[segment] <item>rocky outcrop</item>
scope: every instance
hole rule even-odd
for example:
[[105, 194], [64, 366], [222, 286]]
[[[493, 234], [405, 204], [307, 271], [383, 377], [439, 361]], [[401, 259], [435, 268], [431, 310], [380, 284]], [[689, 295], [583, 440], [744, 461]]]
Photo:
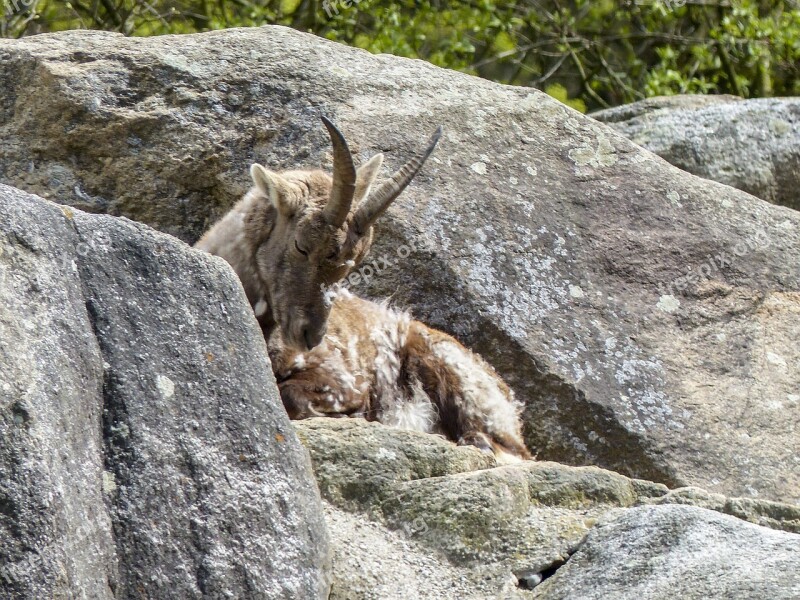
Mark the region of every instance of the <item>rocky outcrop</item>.
[[[800, 508], [764, 501], [725, 498], [694, 488], [669, 490], [663, 485], [632, 479], [593, 467], [570, 467], [550, 462], [529, 462], [494, 468], [494, 459], [470, 447], [458, 447], [442, 438], [397, 430], [355, 419], [316, 419], [294, 423], [300, 437], [309, 450], [331, 527], [334, 558], [332, 598], [354, 600], [370, 598], [631, 598], [666, 599], [675, 597], [700, 598], [747, 598], [762, 597], [791, 598], [799, 583]], [[667, 584], [674, 578], [683, 580], [672, 587]]]
[[104, 33], [72, 32], [0, 43], [0, 179], [80, 207], [137, 218], [191, 242], [245, 190], [247, 165], [255, 159], [279, 169], [300, 164], [330, 166], [329, 144], [318, 114], [325, 113], [338, 123], [361, 159], [383, 150], [387, 173], [400, 165], [441, 122], [446, 135], [418, 178], [382, 220], [377, 242], [352, 289], [372, 297], [392, 296], [426, 322], [454, 334], [490, 360], [527, 404], [526, 440], [541, 459], [597, 465], [675, 486], [698, 485], [714, 493], [800, 502], [800, 394], [800, 345], [800, 214], [681, 171], [591, 118], [580, 115], [535, 90], [502, 86], [419, 62], [370, 54], [286, 29], [276, 27], [134, 40]]
[[533, 597], [544, 600], [574, 599], [597, 600], [612, 598], [623, 600], [656, 600], [674, 598], [697, 600], [716, 598], [747, 600], [754, 598], [793, 600], [800, 595], [800, 536], [769, 530], [700, 508], [680, 506], [637, 507], [596, 526], [579, 549], [561, 569], [539, 587]]
[[325, 513], [332, 540], [333, 551], [334, 577], [330, 600], [364, 600], [368, 599], [403, 600], [433, 599], [484, 600], [497, 597], [518, 598], [517, 579], [510, 572], [500, 586], [494, 577], [481, 578], [473, 568], [455, 565], [403, 531], [392, 530], [359, 514], [352, 514], [327, 504]]
[[800, 210], [800, 98], [780, 98], [743, 100], [734, 96], [689, 96], [653, 97], [633, 104], [596, 112], [590, 116], [607, 124], [636, 143], [657, 154], [672, 164], [693, 174], [741, 189], [770, 202]]
[[330, 553], [319, 496], [305, 454], [284, 412], [270, 372], [265, 345], [237, 279], [224, 262], [195, 251], [171, 237], [123, 219], [90, 215], [0, 185], [0, 548], [0, 597], [7, 599], [58, 598], [325, 598], [328, 590]]

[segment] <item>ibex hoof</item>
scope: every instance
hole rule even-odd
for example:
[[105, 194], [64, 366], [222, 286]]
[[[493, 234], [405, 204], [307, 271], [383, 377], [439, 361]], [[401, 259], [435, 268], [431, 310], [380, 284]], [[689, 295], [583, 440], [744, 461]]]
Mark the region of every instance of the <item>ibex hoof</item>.
[[468, 445], [473, 446], [484, 452], [494, 455], [493, 447], [487, 436], [480, 432], [470, 432], [462, 435], [458, 441], [458, 445], [464, 446]]

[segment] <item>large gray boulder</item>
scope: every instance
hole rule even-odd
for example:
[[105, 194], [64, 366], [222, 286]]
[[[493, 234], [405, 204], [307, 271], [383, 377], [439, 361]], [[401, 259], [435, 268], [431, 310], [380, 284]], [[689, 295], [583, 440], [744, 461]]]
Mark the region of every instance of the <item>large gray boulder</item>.
[[[792, 598], [789, 592], [799, 581], [800, 508], [767, 501], [723, 497], [695, 488], [668, 489], [663, 485], [632, 479], [593, 467], [576, 467], [534, 461], [496, 468], [493, 459], [470, 447], [459, 447], [439, 437], [400, 431], [355, 419], [315, 419], [295, 423], [303, 443], [308, 447], [326, 507], [334, 552], [332, 600], [437, 598], [441, 599], [530, 598], [634, 598], [637, 590], [647, 598], [771, 598], [770, 590], [784, 587], [782, 598]], [[668, 581], [685, 576], [686, 580], [670, 589]]]
[[766, 529], [700, 508], [681, 506], [657, 506], [631, 509], [596, 526], [585, 542], [563, 567], [536, 589], [533, 597], [542, 600], [604, 600], [610, 598], [621, 600], [666, 600], [676, 598], [688, 600], [724, 599], [729, 600], [751, 600], [757, 598], [780, 600], [794, 600], [800, 596], [800, 536]]
[[632, 104], [592, 113], [592, 117], [607, 124], [636, 143], [657, 154], [672, 164], [693, 174], [741, 189], [770, 202], [800, 210], [800, 98], [743, 99], [733, 96], [689, 96], [652, 97]]
[[345, 132], [359, 158], [385, 151], [388, 173], [406, 160], [441, 122], [446, 135], [419, 177], [383, 219], [370, 263], [362, 267], [354, 291], [374, 297], [392, 296], [428, 323], [451, 332], [490, 359], [526, 403], [526, 439], [540, 458], [601, 466], [671, 485], [698, 485], [716, 493], [800, 502], [800, 372], [796, 367], [800, 354], [800, 214], [679, 170], [591, 118], [580, 115], [535, 90], [503, 86], [415, 61], [375, 55], [283, 28], [269, 27], [189, 36], [129, 39], [107, 33], [71, 32], [0, 43], [0, 179], [86, 209], [127, 215], [192, 241], [246, 189], [248, 164], [255, 159], [277, 167], [330, 164], [329, 142], [318, 115], [327, 113]]
[[124, 219], [83, 214], [0, 184], [0, 597], [7, 599], [60, 598], [326, 598], [329, 584], [330, 554], [320, 500], [308, 461], [277, 396], [261, 334], [235, 275], [223, 261], [194, 251], [175, 239]]

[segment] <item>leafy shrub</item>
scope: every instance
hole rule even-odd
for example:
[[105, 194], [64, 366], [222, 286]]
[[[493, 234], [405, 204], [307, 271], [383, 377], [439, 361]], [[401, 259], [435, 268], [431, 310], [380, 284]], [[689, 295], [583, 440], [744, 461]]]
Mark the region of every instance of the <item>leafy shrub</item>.
[[422, 59], [504, 83], [539, 87], [581, 110], [621, 104], [654, 95], [686, 93], [731, 93], [746, 97], [800, 94], [800, 5], [797, 0], [626, 0], [620, 3], [609, 0], [524, 0], [520, 2], [411, 0], [389, 2], [384, 0], [69, 0], [4, 0], [4, 15], [0, 22], [0, 36], [15, 36], [77, 28], [92, 28], [119, 31], [129, 35], [181, 33], [272, 23], [282, 24], [372, 51]]

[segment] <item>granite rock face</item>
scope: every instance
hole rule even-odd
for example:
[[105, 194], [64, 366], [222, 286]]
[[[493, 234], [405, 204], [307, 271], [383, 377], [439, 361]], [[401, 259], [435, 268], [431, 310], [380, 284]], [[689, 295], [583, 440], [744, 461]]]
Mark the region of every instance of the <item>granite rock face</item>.
[[175, 239], [125, 219], [91, 215], [0, 185], [0, 566], [0, 597], [7, 599], [58, 598], [326, 598], [330, 582], [330, 549], [319, 496], [307, 457], [283, 409], [270, 370], [265, 345], [237, 279], [226, 263], [191, 249]]
[[332, 599], [343, 600], [435, 598], [543, 598], [646, 598], [650, 599], [689, 598], [790, 598], [797, 594], [800, 535], [800, 508], [772, 502], [718, 496], [696, 488], [667, 489], [664, 485], [629, 478], [594, 467], [573, 467], [547, 462], [528, 462], [496, 468], [493, 458], [470, 447], [458, 447], [440, 437], [401, 431], [355, 419], [316, 419], [294, 423], [310, 453], [330, 524], [334, 557]]
[[672, 598], [703, 600], [711, 598], [742, 600], [761, 598], [792, 600], [800, 596], [800, 536], [766, 529], [700, 508], [673, 505], [632, 509], [595, 527], [581, 547], [562, 568], [535, 590], [534, 598], [545, 600], [573, 599], [598, 600], [609, 598], [624, 600], [666, 600]]
[[269, 27], [186, 36], [129, 39], [106, 33], [71, 32], [0, 43], [0, 180], [88, 210], [128, 216], [192, 242], [246, 190], [249, 163], [256, 160], [275, 168], [330, 165], [330, 144], [318, 116], [325, 113], [342, 128], [359, 160], [384, 151], [386, 175], [399, 166], [443, 123], [445, 136], [417, 179], [382, 220], [371, 257], [350, 284], [355, 292], [375, 298], [391, 296], [426, 323], [450, 332], [491, 361], [526, 403], [526, 439], [539, 458], [577, 464], [593, 464], [674, 486], [694, 485], [725, 495], [800, 502], [800, 370], [800, 214], [675, 168], [594, 119], [576, 113], [535, 90], [502, 86], [416, 61], [374, 55], [282, 28]]
[[652, 98], [631, 104], [593, 113], [592, 117], [607, 124], [636, 143], [657, 154], [672, 164], [693, 174], [741, 189], [772, 203], [800, 210], [800, 98], [743, 99], [733, 96], [696, 96], [690, 95]]

